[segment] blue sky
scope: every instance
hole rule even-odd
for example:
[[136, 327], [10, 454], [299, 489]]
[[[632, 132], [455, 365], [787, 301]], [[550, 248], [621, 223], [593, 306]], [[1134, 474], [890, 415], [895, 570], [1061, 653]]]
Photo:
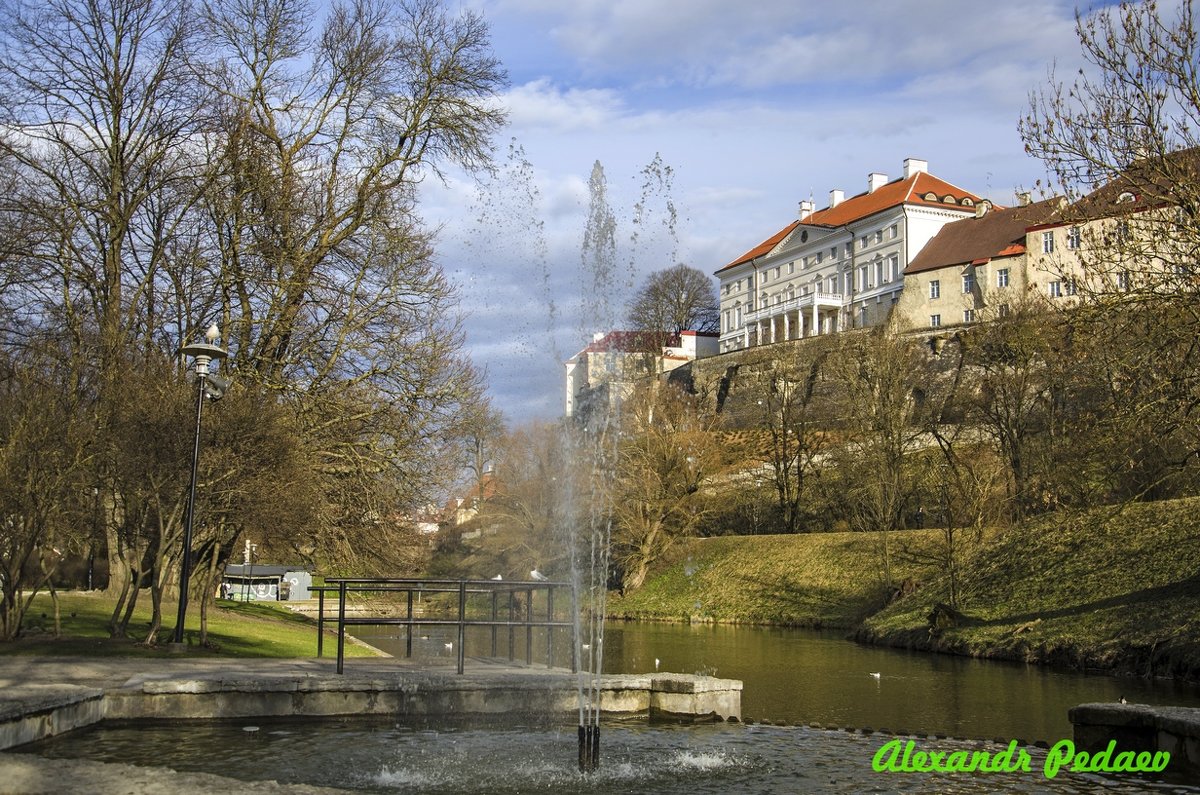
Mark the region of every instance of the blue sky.
[[[487, 373], [493, 403], [513, 422], [559, 417], [563, 406], [563, 360], [587, 344], [592, 332], [624, 326], [622, 305], [649, 273], [680, 261], [710, 273], [795, 219], [799, 200], [811, 198], [826, 207], [830, 188], [858, 194], [873, 170], [898, 178], [905, 157], [926, 159], [933, 174], [1003, 204], [1012, 204], [1014, 191], [1036, 189], [1045, 169], [1025, 154], [1016, 127], [1033, 91], [1048, 84], [1049, 69], [1069, 77], [1080, 67], [1072, 3], [1042, 0], [990, 3], [931, 0], [817, 3], [800, 0], [463, 0], [490, 23], [495, 53], [508, 70], [511, 85], [502, 99], [511, 123], [496, 142], [500, 174], [484, 191], [461, 175], [425, 183], [422, 210], [429, 223], [439, 226], [439, 260], [460, 287], [469, 354]], [[620, 244], [613, 272], [598, 297], [580, 255], [589, 202], [588, 179], [597, 160], [603, 167]], [[643, 172], [656, 156], [671, 176], [648, 181]]]

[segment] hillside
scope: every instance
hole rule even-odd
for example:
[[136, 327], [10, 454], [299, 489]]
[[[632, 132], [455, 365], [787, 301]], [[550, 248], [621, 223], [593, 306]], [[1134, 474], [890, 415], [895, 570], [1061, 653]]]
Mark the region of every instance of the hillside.
[[989, 535], [964, 565], [960, 623], [931, 631], [930, 613], [948, 597], [944, 573], [906, 553], [929, 551], [937, 542], [938, 530], [891, 533], [895, 581], [911, 580], [918, 588], [888, 604], [889, 593], [881, 584], [874, 535], [847, 533], [695, 539], [686, 543], [654, 571], [643, 588], [610, 602], [611, 617], [650, 620], [690, 620], [843, 627], [865, 642], [977, 656], [1052, 663], [1078, 669], [1200, 678], [1200, 498], [1096, 509], [1081, 515], [1047, 517], [1022, 529]]
[[854, 634], [863, 641], [972, 655], [1062, 664], [1069, 667], [1146, 675], [1200, 677], [1200, 498], [1099, 509], [1067, 518], [1055, 517], [1024, 529], [1004, 534], [974, 559], [966, 576], [970, 589], [961, 606], [967, 620], [938, 632], [929, 630], [929, 614], [941, 598], [937, 582], [873, 615]]
[[[885, 604], [889, 596], [881, 577], [876, 535], [849, 532], [791, 535], [732, 536], [690, 540], [677, 547], [670, 559], [657, 566], [643, 587], [622, 597], [610, 597], [608, 615], [618, 618], [653, 620], [690, 620], [850, 628]], [[903, 545], [925, 549], [936, 539], [932, 531], [908, 531], [890, 534], [893, 551]], [[926, 568], [909, 562], [893, 562], [899, 580], [920, 579]]]

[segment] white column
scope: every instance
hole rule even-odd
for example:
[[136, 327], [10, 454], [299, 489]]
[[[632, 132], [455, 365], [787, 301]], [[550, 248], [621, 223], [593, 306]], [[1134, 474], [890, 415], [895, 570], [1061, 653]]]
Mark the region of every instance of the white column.
[[790, 317], [790, 313], [786, 312], [783, 317], [784, 325], [784, 340], [791, 340]]
[[815, 295], [814, 295], [812, 316], [813, 330], [813, 334], [816, 335], [820, 334], [819, 317], [819, 306]]

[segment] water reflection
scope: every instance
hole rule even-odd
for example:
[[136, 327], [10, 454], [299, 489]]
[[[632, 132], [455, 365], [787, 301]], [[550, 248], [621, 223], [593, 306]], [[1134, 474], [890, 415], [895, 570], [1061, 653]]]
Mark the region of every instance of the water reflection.
[[775, 722], [893, 729], [972, 738], [1014, 738], [1051, 741], [1072, 735], [1066, 711], [1078, 703], [1116, 701], [1124, 694], [1131, 702], [1200, 707], [1200, 688], [1180, 683], [1057, 672], [1042, 667], [866, 646], [846, 641], [840, 632], [704, 625], [623, 624], [609, 623], [605, 663], [609, 672], [641, 672], [653, 670], [654, 658], [660, 658], [662, 670], [713, 675], [743, 680], [743, 716]]

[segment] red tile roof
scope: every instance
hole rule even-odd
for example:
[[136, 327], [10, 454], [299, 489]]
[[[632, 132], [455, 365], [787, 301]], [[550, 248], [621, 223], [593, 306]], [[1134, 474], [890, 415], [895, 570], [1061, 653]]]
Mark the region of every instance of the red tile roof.
[[[973, 204], [980, 202], [981, 198], [926, 172], [918, 172], [910, 177], [894, 180], [872, 191], [864, 192], [812, 214], [802, 221], [795, 221], [757, 246], [721, 268], [717, 273], [765, 255], [801, 225], [836, 227], [856, 221], [903, 204], [964, 208], [961, 202], [965, 197]], [[953, 205], [943, 201], [947, 196], [954, 199]], [[926, 200], [926, 194], [933, 194], [935, 198]]]
[[796, 227], [800, 225], [801, 221], [792, 221], [788, 226], [720, 269], [723, 270], [754, 259], [769, 252], [792, 232]]
[[991, 210], [981, 217], [972, 217], [945, 224], [923, 248], [904, 270], [905, 276], [957, 265], [980, 264], [994, 258], [1012, 256], [1023, 253], [1026, 230], [1052, 216], [1060, 206], [1060, 199], [1054, 198], [1043, 201], [1008, 209]]
[[575, 355], [577, 356], [587, 353], [612, 352], [636, 352], [655, 351], [667, 346], [676, 346], [680, 343], [678, 336], [668, 332], [626, 331], [611, 331], [598, 340], [594, 341]]

